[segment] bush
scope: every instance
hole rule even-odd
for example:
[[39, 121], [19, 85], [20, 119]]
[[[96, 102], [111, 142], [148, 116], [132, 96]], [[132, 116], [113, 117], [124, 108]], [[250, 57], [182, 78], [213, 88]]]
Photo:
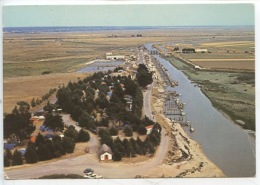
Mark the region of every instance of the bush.
[[122, 158], [120, 153], [117, 151], [115, 151], [113, 155], [113, 161], [121, 161]]
[[131, 127], [127, 126], [124, 128], [125, 137], [126, 136], [127, 137], [131, 137], [133, 134], [133, 129]]
[[138, 129], [138, 134], [141, 135], [146, 135], [147, 131], [145, 127], [143, 126], [145, 125], [140, 125]]
[[65, 136], [62, 141], [62, 145], [66, 153], [73, 153], [73, 152], [75, 148], [75, 144], [74, 140], [70, 138]]
[[13, 156], [13, 160], [12, 165], [14, 166], [18, 165], [22, 165], [23, 164], [22, 155], [19, 151], [15, 150]]
[[90, 140], [90, 136], [88, 132], [88, 131], [81, 129], [79, 132], [77, 140], [79, 142], [86, 142]]
[[112, 127], [112, 129], [111, 127], [109, 131], [112, 136], [114, 136], [118, 135], [118, 130], [116, 128]]

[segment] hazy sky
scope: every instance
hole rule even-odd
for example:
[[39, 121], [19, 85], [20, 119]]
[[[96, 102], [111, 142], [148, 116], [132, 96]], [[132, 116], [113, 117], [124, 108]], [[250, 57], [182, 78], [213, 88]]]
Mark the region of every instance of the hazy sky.
[[159, 5], [151, 5], [147, 4], [145, 5], [81, 5], [83, 6], [75, 5], [76, 6], [68, 5], [52, 5], [48, 6], [44, 5], [36, 6], [37, 5], [27, 6], [3, 6], [3, 26], [6, 27], [41, 26], [187, 26], [228, 25], [254, 25], [254, 4], [181, 4]]

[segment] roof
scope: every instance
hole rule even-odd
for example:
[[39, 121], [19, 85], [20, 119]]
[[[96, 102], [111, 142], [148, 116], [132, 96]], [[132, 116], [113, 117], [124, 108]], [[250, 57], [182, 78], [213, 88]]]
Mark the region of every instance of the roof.
[[105, 144], [103, 144], [99, 149], [98, 154], [101, 155], [107, 152], [108, 153], [112, 154], [112, 151], [110, 147]]
[[154, 125], [150, 125], [148, 126], [144, 127], [147, 129], [151, 129], [155, 126]]

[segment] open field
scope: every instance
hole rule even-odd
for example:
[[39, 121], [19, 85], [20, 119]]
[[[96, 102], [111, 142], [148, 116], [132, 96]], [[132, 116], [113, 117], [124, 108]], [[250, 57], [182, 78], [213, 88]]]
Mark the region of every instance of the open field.
[[167, 38], [155, 37], [130, 37], [130, 33], [121, 37], [110, 37], [111, 34], [91, 34], [79, 33], [75, 34], [71, 33], [53, 33], [31, 34], [11, 34], [5, 33], [4, 36], [3, 50], [4, 56], [3, 55], [4, 66], [4, 77], [23, 76], [38, 75], [44, 72], [57, 73], [70, 71], [74, 71], [79, 68], [83, 64], [97, 58], [104, 58], [106, 52], [112, 52], [115, 54], [119, 54], [130, 55], [134, 53], [138, 45], [151, 41], [157, 42], [165, 40]]
[[196, 65], [198, 65], [202, 67], [202, 68], [211, 69], [220, 69], [239, 70], [243, 70], [254, 71], [255, 69], [255, 60], [253, 59], [189, 59], [189, 61]]
[[238, 72], [224, 72], [208, 71], [196, 70], [188, 65], [174, 58], [169, 58], [172, 64], [177, 68], [181, 70], [193, 81], [201, 85], [202, 90], [209, 98], [214, 106], [228, 114], [233, 120], [240, 119], [246, 122], [245, 128], [248, 128], [254, 130], [255, 128], [255, 76], [253, 72], [246, 72], [242, 73]]
[[61, 74], [58, 74], [40, 75], [32, 77], [26, 76], [28, 77], [8, 78], [4, 78], [3, 84], [4, 86], [3, 90], [4, 104], [4, 112], [6, 113], [10, 113], [18, 101], [22, 101], [22, 100], [27, 102], [30, 103], [33, 97], [36, 98], [38, 97], [41, 98], [41, 96], [49, 92], [50, 88], [58, 88], [58, 86], [62, 86], [63, 84], [67, 84], [70, 80], [73, 81], [77, 80], [79, 78], [83, 79], [86, 75], [87, 74], [77, 73], [65, 73]]

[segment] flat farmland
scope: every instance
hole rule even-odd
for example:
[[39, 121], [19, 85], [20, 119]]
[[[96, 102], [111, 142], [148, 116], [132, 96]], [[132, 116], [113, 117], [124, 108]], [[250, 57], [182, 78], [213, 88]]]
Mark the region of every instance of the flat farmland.
[[226, 70], [224, 69], [237, 70], [243, 70], [254, 71], [255, 69], [255, 60], [253, 59], [189, 59], [189, 61], [196, 65], [198, 65], [202, 67], [202, 68], [211, 69], [221, 69]]
[[207, 49], [209, 52], [201, 53], [180, 54], [181, 57], [191, 62], [196, 65], [198, 65], [203, 68], [209, 69], [228, 70], [234, 70], [255, 71], [255, 51], [254, 47], [255, 43], [254, 41], [224, 41], [222, 42], [214, 42], [202, 43], [196, 46], [192, 46], [190, 47]]
[[83, 79], [88, 74], [76, 73], [68, 73], [60, 74], [56, 73], [58, 74], [41, 75], [35, 76], [33, 78], [29, 76], [24, 77], [10, 78], [4, 78], [3, 85], [4, 85], [3, 92], [3, 99], [4, 99], [3, 103], [4, 107], [3, 108], [5, 113], [10, 113], [18, 101], [25, 101], [29, 103], [30, 103], [33, 97], [36, 98], [41, 98], [41, 96], [49, 92], [50, 88], [57, 88], [60, 86], [65, 85], [70, 81], [75, 81], [79, 78]]
[[163, 37], [156, 37], [148, 34], [146, 37], [130, 37], [131, 33], [125, 32], [119, 34], [111, 32], [113, 33], [101, 33], [97, 34], [93, 33], [85, 34], [87, 33], [50, 33], [28, 34], [18, 34], [4, 33], [3, 52], [3, 59], [4, 77], [24, 76], [39, 75], [47, 71], [51, 73], [72, 72], [79, 68], [87, 62], [97, 58], [104, 58], [107, 52], [112, 52], [115, 54], [130, 55], [135, 54], [136, 47], [150, 41], [159, 42], [167, 40], [167, 36]]

